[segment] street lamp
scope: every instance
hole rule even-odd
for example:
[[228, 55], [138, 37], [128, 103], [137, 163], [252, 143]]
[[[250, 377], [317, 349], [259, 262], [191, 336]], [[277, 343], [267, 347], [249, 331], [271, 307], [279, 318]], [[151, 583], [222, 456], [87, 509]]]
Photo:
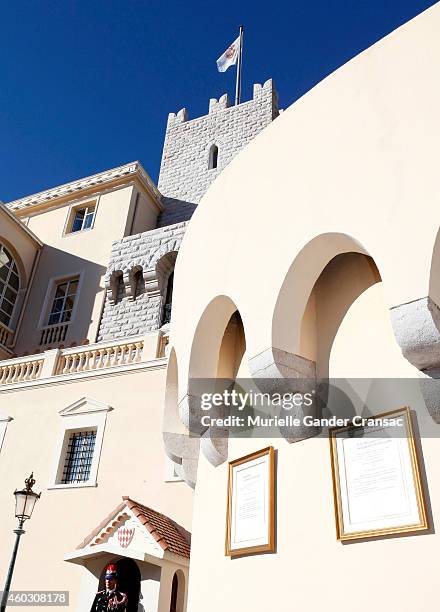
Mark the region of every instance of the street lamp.
[[21, 535], [25, 533], [23, 529], [23, 525], [26, 520], [30, 519], [36, 502], [40, 498], [41, 493], [37, 494], [31, 489], [35, 483], [32, 472], [29, 478], [25, 479], [25, 488], [21, 490], [15, 490], [14, 494], [15, 498], [15, 515], [19, 522], [18, 528], [14, 530], [16, 538], [7, 576], [1, 602], [0, 612], [4, 612], [6, 608], [14, 568], [20, 539]]

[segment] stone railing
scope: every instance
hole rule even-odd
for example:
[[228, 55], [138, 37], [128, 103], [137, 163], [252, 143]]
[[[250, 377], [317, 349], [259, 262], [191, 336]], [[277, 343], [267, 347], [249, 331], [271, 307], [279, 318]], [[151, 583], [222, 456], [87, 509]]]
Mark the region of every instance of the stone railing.
[[140, 339], [130, 340], [125, 339], [119, 342], [115, 341], [108, 343], [98, 343], [94, 345], [87, 345], [80, 348], [68, 349], [62, 351], [59, 358], [56, 373], [59, 374], [69, 374], [111, 367], [133, 364], [141, 362], [144, 345], [144, 341], [141, 337]]
[[36, 380], [40, 377], [44, 361], [43, 355], [40, 356], [36, 355], [30, 357], [20, 358], [4, 361], [0, 361], [0, 385]]
[[155, 367], [155, 359], [163, 366], [165, 354], [162, 336], [156, 332], [145, 335], [99, 343], [66, 349], [53, 349], [44, 351], [39, 354], [0, 361], [0, 386], [16, 383], [24, 383], [52, 377], [86, 375], [95, 371], [114, 368], [128, 367], [137, 365], [141, 366], [143, 362], [148, 362]]
[[52, 325], [44, 327], [41, 331], [40, 341], [39, 342], [40, 346], [55, 344], [64, 341], [66, 337], [69, 324], [68, 322], [57, 325]]

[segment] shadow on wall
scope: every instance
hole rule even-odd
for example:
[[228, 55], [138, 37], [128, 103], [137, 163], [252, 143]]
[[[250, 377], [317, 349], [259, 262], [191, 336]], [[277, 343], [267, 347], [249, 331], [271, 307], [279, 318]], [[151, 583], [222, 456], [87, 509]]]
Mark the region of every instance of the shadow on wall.
[[380, 274], [372, 258], [361, 253], [347, 252], [336, 256], [327, 264], [316, 281], [308, 300], [306, 308], [301, 322], [300, 333], [300, 342], [301, 352], [316, 362], [316, 369], [318, 377], [325, 378], [329, 376], [330, 357], [333, 344], [339, 329], [350, 307], [368, 288], [377, 283], [381, 282]]
[[[33, 353], [62, 345], [67, 346], [84, 344], [85, 340], [95, 343], [104, 299], [104, 287], [103, 278], [106, 272], [106, 268], [91, 261], [65, 252], [45, 244], [42, 251], [40, 262], [29, 294], [17, 340], [15, 351], [17, 355]], [[59, 308], [63, 306], [61, 302], [54, 304], [57, 285], [69, 280], [79, 280], [74, 297], [69, 300], [64, 300], [64, 310], [70, 310], [70, 314], [66, 314], [64, 318], [70, 318], [64, 339], [44, 342], [43, 331], [56, 325], [61, 317], [53, 316], [50, 320], [50, 314], [54, 307]], [[99, 302], [98, 311], [95, 306]]]
[[169, 197], [163, 197], [162, 201], [164, 206], [163, 212], [159, 215], [157, 225], [158, 228], [163, 227], [177, 223], [185, 222], [190, 220], [197, 206], [197, 203], [190, 202]]

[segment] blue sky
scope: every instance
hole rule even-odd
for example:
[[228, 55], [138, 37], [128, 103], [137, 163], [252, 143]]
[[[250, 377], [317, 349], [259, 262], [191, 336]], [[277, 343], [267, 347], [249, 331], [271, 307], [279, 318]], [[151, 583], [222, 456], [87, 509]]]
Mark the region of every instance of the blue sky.
[[419, 0], [333, 0], [259, 2], [255, 0], [232, 2], [129, 0], [23, 0], [1, 3], [2, 21], [0, 64], [0, 131], [1, 137], [0, 200], [7, 201], [134, 160], [139, 158], [153, 179], [157, 180], [167, 116], [185, 106], [193, 118], [207, 113], [209, 99], [227, 91], [234, 96], [235, 68], [219, 74], [214, 61], [238, 35], [238, 24], [244, 23], [243, 99], [251, 98], [252, 84], [273, 77], [279, 93], [281, 106], [285, 108], [332, 71], [388, 33], [435, 3]]

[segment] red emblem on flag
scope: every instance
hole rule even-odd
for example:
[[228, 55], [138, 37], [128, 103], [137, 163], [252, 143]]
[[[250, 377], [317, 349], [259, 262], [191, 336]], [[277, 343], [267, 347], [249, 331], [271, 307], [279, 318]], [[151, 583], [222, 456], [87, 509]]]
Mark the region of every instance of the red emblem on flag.
[[131, 528], [122, 527], [118, 529], [118, 539], [119, 543], [122, 548], [126, 548], [131, 542], [133, 538], [135, 529]]
[[236, 50], [234, 45], [232, 45], [227, 49], [226, 54], [226, 58], [228, 58], [229, 59], [234, 57]]

